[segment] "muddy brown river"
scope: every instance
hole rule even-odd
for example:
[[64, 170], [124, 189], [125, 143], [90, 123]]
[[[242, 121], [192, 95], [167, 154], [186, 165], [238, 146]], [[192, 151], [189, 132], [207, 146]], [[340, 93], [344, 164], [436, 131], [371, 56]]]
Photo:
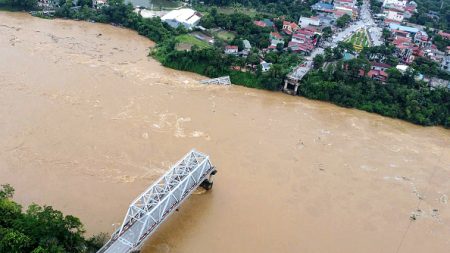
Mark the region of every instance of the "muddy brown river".
[[89, 234], [113, 231], [121, 222], [129, 203], [142, 191], [192, 148], [209, 154], [218, 171], [212, 192], [194, 194], [146, 243], [143, 252], [197, 253], [202, 252], [232, 253], [315, 252], [339, 253], [344, 252], [366, 253], [375, 252], [450, 252], [450, 131], [439, 127], [422, 127], [372, 114], [273, 92], [261, 91], [237, 86], [225, 87], [199, 85], [200, 76], [165, 68], [146, 56], [153, 43], [131, 31], [106, 25], [72, 21], [37, 19], [24, 14], [0, 12], [0, 183], [9, 183], [16, 188], [15, 200], [24, 205], [32, 203], [46, 204], [81, 218]]

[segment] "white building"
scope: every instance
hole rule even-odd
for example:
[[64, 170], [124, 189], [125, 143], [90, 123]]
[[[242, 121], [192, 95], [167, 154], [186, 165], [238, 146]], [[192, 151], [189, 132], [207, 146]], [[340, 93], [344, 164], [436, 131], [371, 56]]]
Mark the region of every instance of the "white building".
[[383, 5], [383, 7], [390, 6], [401, 7], [405, 7], [408, 1], [406, 0], [384, 0]]
[[317, 17], [300, 17], [299, 21], [299, 25], [303, 28], [311, 25], [312, 26], [320, 26], [320, 19]]
[[250, 50], [251, 50], [252, 47], [249, 41], [245, 39], [244, 41], [243, 39], [243, 44], [245, 49]]
[[225, 47], [225, 49], [224, 53], [226, 54], [230, 54], [237, 55], [238, 53], [238, 46], [230, 45], [229, 45]]
[[405, 65], [398, 65], [396, 66], [397, 70], [398, 70], [402, 73], [405, 73], [409, 68], [409, 66]]
[[442, 69], [448, 72], [450, 72], [450, 55], [446, 55], [448, 56], [445, 56], [441, 64]]
[[182, 24], [186, 29], [191, 29], [196, 26], [199, 22], [201, 18], [201, 14], [195, 11], [196, 10], [189, 9], [185, 9], [173, 10], [162, 17], [161, 20], [165, 22], [171, 26], [175, 28]]
[[151, 18], [156, 17], [156, 13], [155, 15], [154, 12], [150, 11], [151, 10], [143, 9], [136, 8], [135, 7], [134, 12], [138, 14], [144, 18]]
[[273, 63], [267, 63], [266, 61], [262, 61], [261, 64], [261, 68], [262, 72], [266, 72], [269, 71], [272, 64]]
[[395, 11], [389, 10], [388, 10], [384, 12], [386, 15], [386, 19], [393, 20], [393, 21], [402, 22], [404, 18], [404, 15], [401, 13]]
[[107, 0], [93, 0], [93, 6], [98, 9], [102, 7], [107, 5], [108, 1], [107, 3]]

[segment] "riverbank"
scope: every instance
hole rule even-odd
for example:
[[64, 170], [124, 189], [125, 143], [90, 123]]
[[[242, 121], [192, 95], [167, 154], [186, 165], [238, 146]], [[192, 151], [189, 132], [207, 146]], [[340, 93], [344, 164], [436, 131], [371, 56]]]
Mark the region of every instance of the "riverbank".
[[[97, 23], [38, 19], [25, 14], [0, 12], [0, 136], [0, 183], [8, 182], [16, 187], [16, 201], [24, 205], [31, 203], [46, 204], [81, 218], [90, 234], [113, 231], [122, 220], [129, 203], [184, 154], [193, 147], [208, 154], [219, 172], [215, 178], [214, 188], [210, 193], [194, 195], [154, 235], [142, 252], [161, 252], [186, 253], [203, 252], [205, 248], [217, 253], [234, 252], [388, 252], [397, 251], [401, 253], [429, 252], [448, 253], [450, 233], [449, 188], [450, 132], [440, 127], [423, 127], [361, 111], [338, 107], [328, 103], [237, 86], [223, 87], [201, 85], [197, 82], [205, 77], [162, 67], [160, 63], [145, 56], [154, 43], [130, 30]], [[409, 218], [414, 213], [420, 214], [414, 222]]]
[[[362, 77], [358, 74], [361, 69], [365, 69], [364, 59], [356, 59], [346, 63], [355, 70], [349, 71], [342, 71], [338, 68], [344, 66], [342, 62], [336, 67], [308, 75], [303, 81], [299, 90], [299, 95], [314, 99], [328, 101], [341, 106], [356, 108], [394, 118], [399, 118], [420, 125], [440, 125], [448, 128], [450, 124], [450, 91], [445, 89], [432, 90], [423, 83], [415, 81], [412, 77], [397, 72], [391, 73], [386, 86], [367, 77]], [[230, 75], [232, 83], [253, 88], [273, 90], [279, 90], [284, 77], [289, 71], [288, 66], [277, 66], [277, 70], [260, 75], [247, 71], [233, 70], [232, 57], [223, 55], [223, 50], [217, 47], [195, 48], [189, 51], [177, 51], [176, 46], [176, 37], [187, 33], [184, 29], [174, 29], [163, 23], [158, 18], [150, 19], [144, 19], [133, 12], [133, 8], [118, 1], [117, 4], [97, 10], [89, 8], [84, 8], [80, 11], [76, 11], [64, 6], [56, 11], [55, 16], [81, 20], [90, 20], [96, 22], [118, 24], [136, 31], [140, 34], [156, 42], [156, 47], [152, 49], [150, 55], [159, 61], [165, 66], [175, 69], [192, 72], [210, 77]], [[296, 61], [281, 53], [277, 60], [283, 62]]]

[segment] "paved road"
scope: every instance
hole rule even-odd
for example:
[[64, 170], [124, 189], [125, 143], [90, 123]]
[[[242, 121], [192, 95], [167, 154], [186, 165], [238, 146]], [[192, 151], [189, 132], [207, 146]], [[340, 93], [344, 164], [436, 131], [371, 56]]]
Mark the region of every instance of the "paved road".
[[382, 44], [381, 36], [382, 30], [374, 21], [369, 10], [370, 8], [369, 2], [366, 0], [361, 7], [360, 14], [360, 18], [358, 21], [354, 22], [344, 30], [333, 37], [333, 44], [330, 46], [334, 47], [340, 41], [342, 41], [349, 37], [358, 30], [363, 28], [367, 29], [372, 41], [373, 45], [377, 46]]
[[[360, 19], [354, 22], [342, 31], [333, 36], [332, 41], [324, 43], [324, 47], [329, 47], [333, 48], [337, 46], [338, 42], [342, 41], [349, 37], [358, 30], [364, 28], [368, 29], [368, 32], [372, 42], [375, 46], [381, 45], [383, 43], [381, 38], [382, 30], [374, 21], [369, 10], [370, 8], [369, 1], [365, 0], [361, 8], [360, 15]], [[324, 49], [319, 47], [317, 47], [312, 51], [311, 55], [305, 58], [305, 62], [298, 66], [290, 75], [297, 78], [301, 79], [312, 68], [313, 58], [317, 55], [323, 53]]]
[[361, 19], [364, 23], [365, 28], [367, 29], [370, 37], [374, 46], [378, 46], [383, 44], [383, 41], [381, 37], [382, 35], [382, 28], [377, 25], [374, 21], [370, 12], [370, 5], [368, 0], [365, 0], [362, 6], [361, 7], [360, 15]]

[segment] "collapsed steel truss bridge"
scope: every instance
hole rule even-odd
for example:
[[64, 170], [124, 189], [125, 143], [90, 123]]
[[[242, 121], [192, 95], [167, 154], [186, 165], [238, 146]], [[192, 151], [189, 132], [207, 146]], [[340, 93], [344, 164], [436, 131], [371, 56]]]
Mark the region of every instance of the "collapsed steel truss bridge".
[[159, 179], [132, 202], [129, 207], [126, 215], [121, 226], [112, 234], [111, 238], [97, 253], [125, 253], [139, 250], [142, 246], [144, 241], [159, 227], [170, 214], [174, 212], [183, 201], [199, 186], [209, 190], [213, 186], [212, 177], [217, 172], [212, 165], [208, 156], [195, 150], [192, 150], [187, 154]]

